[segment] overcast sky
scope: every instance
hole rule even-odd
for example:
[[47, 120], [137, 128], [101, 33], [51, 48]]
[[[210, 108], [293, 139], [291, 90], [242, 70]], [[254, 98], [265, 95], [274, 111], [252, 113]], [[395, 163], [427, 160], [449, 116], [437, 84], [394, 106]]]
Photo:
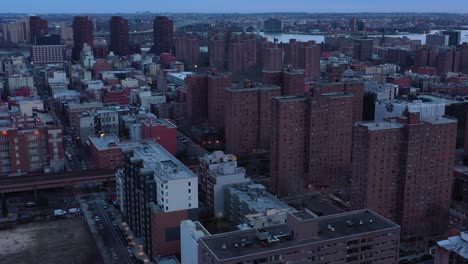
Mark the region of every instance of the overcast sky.
[[227, 13], [238, 12], [244, 13], [255, 12], [366, 12], [445, 12], [468, 13], [468, 0], [1, 0], [0, 13], [101, 13], [128, 13], [149, 11], [154, 12], [223, 12]]

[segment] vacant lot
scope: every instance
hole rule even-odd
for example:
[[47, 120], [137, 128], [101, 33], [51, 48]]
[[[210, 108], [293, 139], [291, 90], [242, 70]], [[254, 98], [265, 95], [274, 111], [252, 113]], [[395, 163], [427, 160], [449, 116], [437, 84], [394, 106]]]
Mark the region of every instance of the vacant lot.
[[80, 217], [58, 220], [54, 221], [15, 226], [17, 227], [9, 230], [0, 230], [0, 264], [28, 264], [32, 263], [39, 264], [65, 263], [76, 264], [97, 264], [103, 262], [91, 234], [88, 229], [85, 221]]

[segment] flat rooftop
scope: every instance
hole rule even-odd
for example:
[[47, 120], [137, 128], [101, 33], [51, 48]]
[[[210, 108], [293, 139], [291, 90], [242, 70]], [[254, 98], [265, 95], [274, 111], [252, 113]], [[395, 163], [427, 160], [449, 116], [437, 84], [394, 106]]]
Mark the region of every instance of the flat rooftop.
[[452, 123], [456, 123], [458, 122], [456, 118], [453, 118], [446, 116], [442, 117], [438, 117], [433, 119], [427, 120], [425, 122], [433, 124], [441, 124]]
[[[294, 237], [290, 240], [286, 239], [281, 239], [275, 243], [268, 243], [258, 240], [256, 234], [256, 229], [245, 230], [226, 233], [200, 238], [200, 243], [204, 243], [218, 260], [226, 260], [238, 258], [249, 255], [260, 255], [264, 253], [277, 251], [288, 248], [301, 247], [305, 245], [319, 243], [328, 240], [357, 236], [363, 234], [371, 232], [389, 230], [399, 231], [399, 226], [377, 214], [369, 210], [361, 210], [340, 214], [316, 218], [318, 222], [318, 232], [316, 237], [307, 240], [297, 241]], [[284, 236], [289, 235], [291, 231], [288, 225], [276, 225], [262, 228], [270, 235], [275, 236]], [[334, 231], [328, 228], [329, 224], [333, 227]]]
[[229, 91], [233, 91], [240, 92], [245, 91], [264, 90], [272, 90], [281, 89], [280, 86], [272, 85], [259, 85], [251, 87], [246, 87], [242, 84], [235, 84], [232, 86], [225, 89]]
[[236, 194], [238, 197], [240, 202], [244, 202], [248, 204], [249, 208], [258, 213], [262, 213], [274, 209], [279, 210], [289, 208], [293, 211], [296, 211], [294, 209], [278, 199], [268, 192], [266, 191], [264, 186], [260, 184], [239, 184], [226, 187], [231, 191], [231, 194]]
[[444, 248], [450, 252], [454, 252], [462, 257], [466, 259], [468, 259], [468, 232], [463, 232], [458, 236], [454, 236], [442, 241], [437, 242], [437, 243], [440, 247]]
[[161, 181], [166, 182], [174, 180], [177, 180], [193, 178], [197, 178], [197, 175], [195, 174], [181, 162], [160, 145], [150, 140], [144, 140], [146, 141], [130, 142], [126, 143], [126, 142], [117, 144], [124, 151], [133, 151], [134, 153], [133, 160], [142, 159], [145, 169], [153, 170], [156, 177], [158, 177]]
[[169, 128], [177, 128], [177, 126], [173, 123], [166, 119], [160, 118], [149, 118], [147, 119], [142, 121], [142, 123], [149, 125], [161, 126], [165, 126]]
[[388, 122], [385, 121], [381, 122], [359, 122], [355, 124], [358, 125], [364, 126], [368, 128], [368, 130], [373, 131], [391, 129], [398, 129], [404, 127], [404, 125], [400, 123], [394, 122]]
[[319, 194], [313, 194], [309, 195], [286, 200], [287, 204], [291, 206], [300, 211], [307, 209], [315, 214], [319, 216], [324, 216], [337, 214], [343, 212], [343, 210], [339, 208], [332, 204], [332, 202], [323, 196]]
[[114, 148], [118, 146], [111, 146], [111, 144], [115, 144], [121, 141], [119, 139], [115, 134], [104, 134], [106, 135], [98, 136], [93, 136], [95, 135], [89, 136], [90, 143], [95, 146], [98, 150], [102, 150], [112, 148]]

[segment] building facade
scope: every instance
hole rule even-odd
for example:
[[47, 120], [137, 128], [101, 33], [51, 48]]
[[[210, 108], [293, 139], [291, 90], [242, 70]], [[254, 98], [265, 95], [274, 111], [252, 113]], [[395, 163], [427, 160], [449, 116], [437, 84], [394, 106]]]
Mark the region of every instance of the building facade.
[[401, 117], [397, 117], [396, 122], [382, 122], [358, 123], [353, 130], [353, 152], [351, 181], [355, 208], [369, 208], [398, 223], [402, 226], [402, 237], [407, 238], [435, 234], [443, 231], [443, 223], [450, 205], [453, 179], [454, 152], [455, 148], [457, 127], [457, 120], [441, 117], [430, 120], [422, 121], [419, 114], [407, 111]]

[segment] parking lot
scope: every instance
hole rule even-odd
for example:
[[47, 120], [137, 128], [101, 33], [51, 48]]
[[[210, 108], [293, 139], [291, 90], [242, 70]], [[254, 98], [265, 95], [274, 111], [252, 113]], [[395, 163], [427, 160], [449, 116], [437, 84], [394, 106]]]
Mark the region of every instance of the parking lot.
[[24, 225], [17, 225], [14, 229], [0, 230], [0, 262], [3, 264], [28, 264], [32, 263], [39, 264], [62, 263], [91, 264], [101, 264], [103, 262], [94, 240], [89, 230], [85, 220], [80, 215], [58, 219], [58, 220], [37, 222]]

